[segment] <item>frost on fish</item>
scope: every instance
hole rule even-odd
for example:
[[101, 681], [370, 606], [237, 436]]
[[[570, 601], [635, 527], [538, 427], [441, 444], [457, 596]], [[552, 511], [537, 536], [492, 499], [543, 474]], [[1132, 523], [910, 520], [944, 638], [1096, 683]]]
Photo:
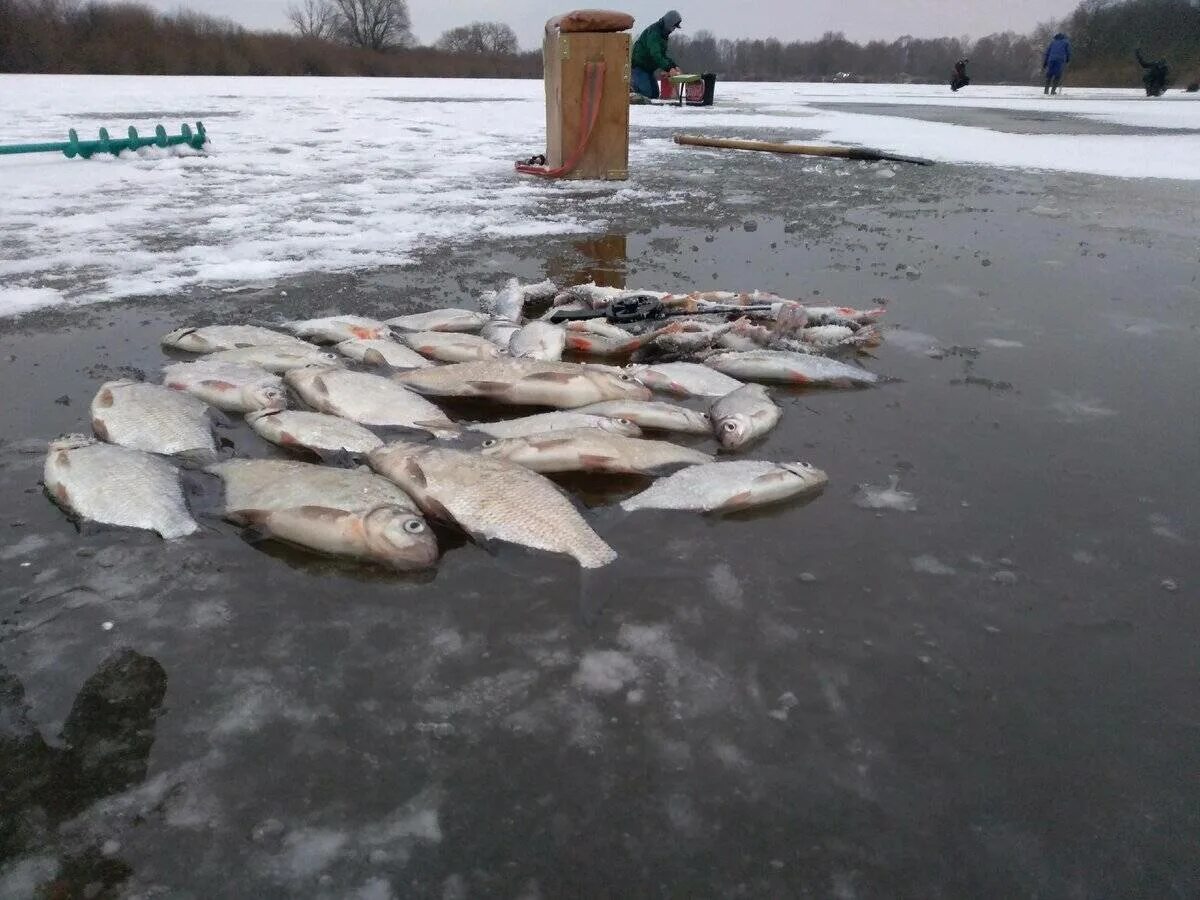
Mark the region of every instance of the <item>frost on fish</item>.
[[599, 568], [615, 560], [617, 554], [591, 528], [561, 491], [545, 477], [508, 461], [455, 450], [398, 442], [373, 450], [368, 459], [372, 468], [404, 488], [428, 515], [458, 526], [478, 540], [495, 540], [571, 556], [584, 568]]
[[628, 511], [648, 509], [685, 510], [708, 512], [732, 512], [777, 502], [822, 489], [829, 479], [824, 472], [806, 463], [778, 463], [754, 461], [720, 462], [690, 467], [658, 481], [645, 491], [622, 502], [622, 507]]
[[913, 494], [899, 489], [899, 477], [895, 475], [890, 475], [888, 486], [875, 486], [867, 484], [860, 485], [858, 493], [855, 499], [855, 504], [861, 508], [877, 510], [891, 510], [901, 512], [915, 512], [918, 507], [917, 499]]
[[90, 409], [93, 429], [97, 437], [107, 442], [153, 453], [184, 456], [202, 461], [216, 457], [216, 447], [206, 404], [196, 398], [162, 386], [125, 380], [108, 382], [102, 385], [93, 400]]
[[82, 435], [70, 435], [51, 442], [44, 468], [44, 483], [49, 496], [64, 510], [82, 520], [153, 531], [169, 540], [193, 534], [198, 528], [187, 509], [176, 468], [163, 459], [138, 450], [101, 443]]

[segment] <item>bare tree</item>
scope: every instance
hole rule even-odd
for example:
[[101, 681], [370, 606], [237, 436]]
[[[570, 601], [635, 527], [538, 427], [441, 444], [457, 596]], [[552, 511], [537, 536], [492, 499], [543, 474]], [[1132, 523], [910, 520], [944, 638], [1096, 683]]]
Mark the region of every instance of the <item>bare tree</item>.
[[382, 50], [410, 44], [413, 40], [410, 29], [410, 18], [406, 0], [332, 0], [337, 12], [339, 31], [344, 40], [351, 45], [374, 50]]
[[329, 0], [303, 0], [303, 3], [290, 3], [286, 14], [294, 29], [301, 37], [320, 39], [331, 39], [338, 34], [338, 11]]
[[468, 25], [455, 28], [445, 32], [438, 40], [436, 46], [440, 49], [451, 52], [477, 54], [514, 55], [519, 49], [516, 35], [507, 24], [495, 22], [474, 22]]

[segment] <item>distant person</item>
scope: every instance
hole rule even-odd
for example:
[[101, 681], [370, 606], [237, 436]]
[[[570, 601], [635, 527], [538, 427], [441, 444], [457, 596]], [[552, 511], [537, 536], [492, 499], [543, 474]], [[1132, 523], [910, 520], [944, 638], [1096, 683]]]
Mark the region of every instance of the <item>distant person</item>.
[[1147, 97], [1159, 97], [1165, 92], [1169, 76], [1169, 68], [1165, 60], [1159, 60], [1148, 63], [1137, 49], [1135, 53], [1137, 61], [1144, 71], [1142, 77]]
[[1044, 94], [1057, 94], [1060, 87], [1065, 70], [1071, 59], [1071, 52], [1069, 39], [1064, 33], [1058, 32], [1046, 48], [1043, 61], [1043, 69], [1045, 73], [1045, 83]]
[[668, 54], [668, 41], [671, 34], [681, 27], [682, 21], [680, 13], [672, 10], [643, 31], [633, 46], [631, 65], [631, 90], [650, 99], [659, 99], [659, 78], [663, 75], [678, 75], [680, 70]]
[[952, 91], [956, 92], [960, 89], [970, 84], [970, 78], [967, 73], [967, 66], [970, 61], [966, 58], [961, 58], [955, 63], [950, 84]]

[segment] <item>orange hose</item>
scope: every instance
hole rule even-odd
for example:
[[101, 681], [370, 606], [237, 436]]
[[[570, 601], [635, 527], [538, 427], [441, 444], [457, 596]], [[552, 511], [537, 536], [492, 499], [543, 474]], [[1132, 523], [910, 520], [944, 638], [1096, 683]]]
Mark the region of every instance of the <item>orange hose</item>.
[[545, 178], [561, 178], [575, 169], [585, 154], [599, 116], [606, 68], [606, 63], [602, 62], [587, 62], [585, 72], [585, 91], [583, 99], [583, 109], [586, 126], [580, 136], [580, 141], [571, 156], [561, 165], [552, 169], [544, 166], [536, 166], [518, 162], [515, 167], [518, 173], [532, 175]]

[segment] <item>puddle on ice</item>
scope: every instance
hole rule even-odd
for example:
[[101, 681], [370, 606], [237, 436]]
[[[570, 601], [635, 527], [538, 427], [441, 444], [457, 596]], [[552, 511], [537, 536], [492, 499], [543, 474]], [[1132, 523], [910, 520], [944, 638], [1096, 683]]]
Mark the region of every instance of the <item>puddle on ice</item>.
[[1059, 414], [1065, 422], [1077, 422], [1108, 417], [1116, 415], [1116, 411], [1106, 407], [1099, 399], [1076, 394], [1070, 395], [1056, 391], [1051, 394], [1050, 408]]
[[918, 506], [917, 499], [911, 492], [899, 490], [899, 477], [892, 474], [889, 478], [889, 484], [885, 487], [866, 484], [859, 485], [859, 491], [854, 501], [856, 505], [864, 509], [881, 510], [890, 510], [900, 512], [915, 512]]

